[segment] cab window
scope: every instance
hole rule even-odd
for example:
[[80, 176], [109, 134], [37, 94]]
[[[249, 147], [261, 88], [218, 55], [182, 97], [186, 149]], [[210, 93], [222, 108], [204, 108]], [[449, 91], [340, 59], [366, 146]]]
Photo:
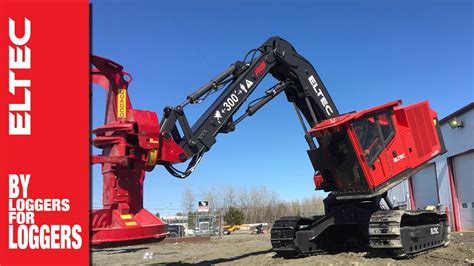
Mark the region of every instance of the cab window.
[[382, 140], [376, 121], [375, 116], [367, 116], [369, 117], [364, 117], [353, 122], [353, 126], [357, 136], [360, 146], [362, 149], [367, 162], [371, 166], [382, 149], [383, 140]]
[[358, 139], [360, 146], [362, 149], [367, 162], [370, 167], [374, 162], [382, 150], [388, 142], [394, 136], [394, 132], [390, 117], [390, 113], [388, 111], [382, 113], [366, 116], [359, 119], [355, 121], [352, 125], [354, 129]]
[[383, 138], [383, 142], [385, 143], [389, 141], [393, 135], [394, 131], [391, 123], [390, 116], [388, 112], [387, 112], [377, 115], [378, 126], [379, 125], [381, 133]]
[[321, 139], [318, 139], [323, 147], [325, 155], [328, 161], [328, 168], [334, 181], [333, 181], [338, 190], [344, 191], [355, 190], [364, 190], [368, 187], [366, 179], [360, 165], [352, 144], [349, 139], [345, 131], [337, 132], [331, 132], [325, 131], [325, 132]]

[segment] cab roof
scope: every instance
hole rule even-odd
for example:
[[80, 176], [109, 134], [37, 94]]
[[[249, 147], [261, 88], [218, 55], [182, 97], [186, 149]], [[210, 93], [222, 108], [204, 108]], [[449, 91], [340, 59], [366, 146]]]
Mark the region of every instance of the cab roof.
[[402, 101], [401, 100], [397, 100], [379, 106], [367, 109], [361, 111], [344, 114], [337, 117], [325, 120], [321, 122], [314, 127], [308, 132], [313, 133], [329, 128], [336, 126], [341, 125], [349, 121], [354, 120], [363, 116], [370, 113], [375, 112], [379, 110], [401, 105]]

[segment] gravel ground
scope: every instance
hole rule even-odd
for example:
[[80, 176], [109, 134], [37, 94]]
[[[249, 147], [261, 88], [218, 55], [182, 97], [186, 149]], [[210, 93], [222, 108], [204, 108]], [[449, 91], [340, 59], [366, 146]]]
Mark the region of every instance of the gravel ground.
[[299, 265], [317, 265], [321, 264], [340, 265], [443, 265], [474, 265], [474, 232], [466, 232], [462, 233], [453, 233], [450, 246], [434, 250], [411, 259], [403, 260], [396, 260], [388, 258], [368, 258], [365, 252], [355, 253], [354, 252], [314, 256], [292, 259], [286, 259], [275, 257], [275, 253], [271, 251], [270, 234], [261, 235], [237, 234], [214, 239], [208, 242], [200, 243], [163, 244], [157, 243], [111, 248], [91, 249], [92, 263], [97, 265], [108, 264], [200, 264], [204, 265], [217, 264], [256, 265], [284, 264]]

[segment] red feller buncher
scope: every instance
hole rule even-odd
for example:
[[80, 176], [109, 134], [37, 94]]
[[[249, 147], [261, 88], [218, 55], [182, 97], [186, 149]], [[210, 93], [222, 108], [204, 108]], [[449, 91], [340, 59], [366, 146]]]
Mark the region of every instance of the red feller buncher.
[[[92, 131], [96, 136], [92, 142], [95, 147], [103, 149], [102, 155], [92, 156], [92, 163], [102, 163], [103, 183], [103, 209], [91, 211], [93, 244], [149, 239], [162, 239], [166, 237], [166, 224], [143, 208], [143, 184], [146, 171], [151, 171], [157, 165], [164, 166], [174, 177], [185, 178], [191, 174], [204, 155], [215, 144], [217, 135], [234, 131], [237, 125], [282, 92], [293, 106], [304, 130], [304, 136], [309, 148], [307, 152], [315, 172], [313, 179], [317, 190], [331, 192], [324, 202], [326, 215], [310, 217], [282, 217], [275, 222], [271, 231], [271, 243], [275, 252], [284, 257], [298, 256], [336, 250], [366, 247], [372, 252], [393, 257], [411, 257], [421, 252], [448, 244], [450, 229], [446, 212], [442, 210], [402, 210], [394, 208], [387, 197], [387, 191], [411, 176], [427, 164], [429, 160], [445, 152], [436, 114], [426, 101], [403, 107], [400, 100], [362, 111], [340, 114], [322, 81], [309, 61], [297, 53], [290, 43], [278, 37], [272, 37], [261, 46], [248, 52], [244, 59], [236, 62], [215, 78], [187, 97], [183, 103], [175, 107], [166, 107], [160, 124], [155, 112], [132, 109], [128, 91], [131, 78], [118, 63], [92, 55], [92, 81], [107, 89], [106, 124]], [[192, 127], [184, 114], [185, 106], [200, 103], [215, 91], [221, 93]], [[265, 95], [249, 103], [243, 115], [234, 119], [235, 114], [268, 73], [279, 82], [265, 91]], [[189, 161], [187, 168], [181, 172], [174, 165]]]

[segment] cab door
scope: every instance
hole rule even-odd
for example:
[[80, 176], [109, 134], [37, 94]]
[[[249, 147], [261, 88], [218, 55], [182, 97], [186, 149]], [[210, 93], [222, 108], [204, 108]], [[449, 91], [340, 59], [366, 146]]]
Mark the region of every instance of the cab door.
[[362, 152], [361, 159], [362, 163], [365, 163], [370, 181], [373, 187], [376, 187], [390, 178], [393, 172], [391, 163], [389, 159], [390, 158], [386, 151], [386, 147], [394, 137], [394, 131], [392, 121], [391, 122], [390, 110], [383, 110], [383, 111], [370, 114], [362, 117], [356, 120], [351, 124], [357, 137], [359, 147]]
[[377, 123], [380, 133], [383, 148], [379, 156], [379, 161], [382, 171], [379, 179], [377, 185], [381, 184], [391, 178], [394, 174], [393, 161], [393, 157], [390, 151], [390, 146], [394, 137], [395, 133], [394, 126], [391, 117], [391, 109], [380, 113], [376, 114], [376, 119]]

